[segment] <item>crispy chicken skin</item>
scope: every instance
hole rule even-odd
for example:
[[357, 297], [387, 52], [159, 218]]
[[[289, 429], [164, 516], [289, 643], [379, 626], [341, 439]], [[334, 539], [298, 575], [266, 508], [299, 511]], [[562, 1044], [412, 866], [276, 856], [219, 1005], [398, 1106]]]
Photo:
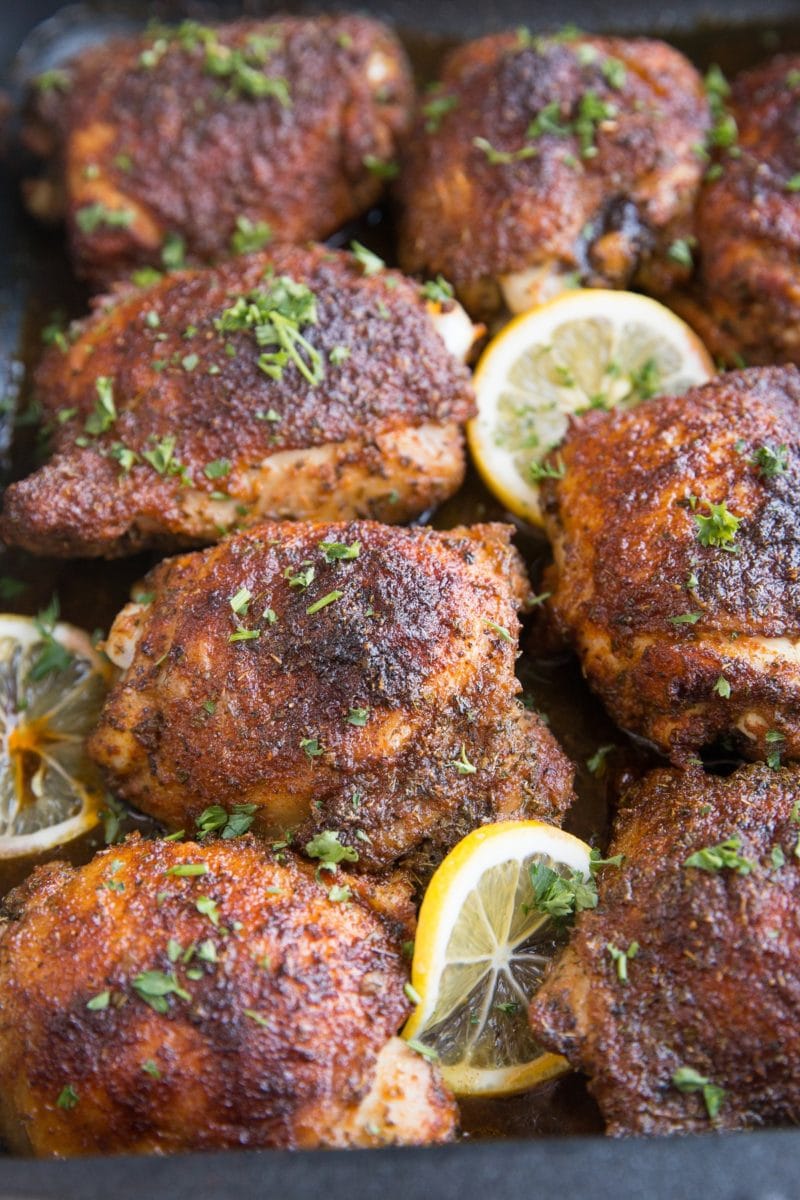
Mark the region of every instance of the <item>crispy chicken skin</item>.
[[[25, 884], [7, 897], [5, 919], [0, 927], [0, 1127], [12, 1151], [47, 1156], [121, 1152], [169, 1152], [229, 1147], [296, 1147], [370, 1145], [447, 1140], [455, 1128], [456, 1108], [430, 1065], [393, 1037], [409, 1012], [402, 946], [412, 908], [401, 886], [371, 904], [369, 890], [340, 870], [315, 878], [314, 867], [286, 854], [274, 855], [250, 838], [194, 844], [132, 840], [109, 849], [78, 870], [59, 862], [38, 868]], [[175, 875], [186, 863], [206, 866], [202, 876]], [[331, 887], [348, 888], [346, 901], [331, 898]]]
[[[468, 371], [449, 350], [416, 286], [395, 271], [367, 275], [350, 252], [283, 246], [208, 269], [176, 273], [152, 287], [118, 292], [80, 325], [66, 351], [51, 346], [36, 374], [36, 391], [53, 435], [54, 457], [35, 474], [7, 489], [0, 531], [5, 541], [38, 553], [60, 556], [119, 556], [150, 545], [171, 548], [214, 541], [228, 529], [271, 517], [342, 519], [366, 515], [393, 522], [406, 521], [455, 492], [465, 471], [461, 426], [475, 408]], [[275, 378], [259, 367], [260, 355], [277, 347], [260, 344], [256, 327], [219, 330], [221, 315], [254, 290], [263, 295], [283, 277], [310, 288], [316, 307], [316, 323], [300, 324], [299, 333], [319, 356], [320, 382], [311, 383], [291, 360]], [[102, 403], [103, 384], [111, 389], [115, 418]], [[457, 305], [444, 318], [470, 324]], [[300, 359], [311, 364], [309, 348], [300, 346]]]
[[800, 196], [794, 183], [800, 176], [800, 56], [781, 56], [736, 78], [728, 103], [738, 129], [737, 156], [723, 153], [718, 164], [719, 177], [704, 183], [698, 208], [699, 274], [696, 292], [688, 299], [674, 296], [671, 301], [692, 323], [715, 354], [733, 363], [743, 359], [750, 364], [790, 361], [800, 363]]
[[[800, 868], [795, 852], [799, 832], [795, 812], [800, 796], [800, 766], [774, 770], [754, 764], [723, 778], [663, 769], [653, 772], [627, 794], [609, 853], [626, 855], [623, 866], [602, 871], [598, 909], [580, 914], [569, 946], [556, 963], [529, 1010], [536, 1038], [590, 1076], [590, 1086], [612, 1134], [661, 1134], [800, 1122], [798, 1022], [800, 987], [797, 952], [800, 929]], [[729, 866], [715, 871], [686, 866], [687, 857], [730, 838], [739, 839], [738, 854], [752, 866], [746, 875]], [[673, 1074], [688, 1067], [725, 1092], [717, 1116], [710, 1117], [702, 1089], [684, 1093], [673, 1084]], [[637, 942], [639, 950], [627, 960], [628, 983], [622, 983], [608, 946], [624, 951]], [[713, 1113], [716, 1093], [706, 1093]]]
[[445, 65], [440, 88], [422, 104], [398, 186], [401, 210], [400, 260], [408, 271], [442, 273], [454, 282], [470, 310], [488, 315], [505, 301], [513, 311], [522, 311], [575, 283], [575, 275], [588, 286], [639, 287], [660, 293], [687, 274], [668, 254], [672, 241], [691, 232], [692, 210], [703, 167], [692, 147], [703, 142], [709, 119], [700, 76], [681, 54], [662, 42], [611, 38], [535, 39], [509, 33], [488, 36], [454, 51]]
[[[800, 484], [800, 372], [792, 366], [727, 373], [678, 398], [654, 398], [625, 413], [591, 413], [579, 421], [560, 450], [565, 475], [547, 483], [545, 509], [555, 560], [548, 586], [552, 591], [551, 609], [558, 627], [576, 647], [586, 676], [620, 726], [649, 738], [679, 763], [719, 736], [731, 736], [745, 757], [761, 757], [777, 745], [787, 757], [800, 757], [800, 533], [797, 521], [797, 495]], [[703, 544], [713, 530], [711, 503], [727, 506], [717, 514], [722, 523], [741, 522], [726, 542]]]
[[[256, 804], [255, 831], [272, 838], [292, 830], [296, 846], [330, 828], [359, 853], [358, 866], [372, 871], [416, 850], [445, 849], [480, 822], [529, 816], [559, 821], [571, 798], [571, 766], [539, 718], [522, 707], [514, 671], [520, 610], [530, 593], [507, 526], [487, 525], [444, 532], [359, 522], [267, 524], [231, 537], [217, 547], [164, 562], [152, 570], [142, 586], [155, 597], [147, 606], [133, 602], [116, 618], [105, 648], [123, 671], [89, 743], [115, 792], [172, 828], [190, 828], [208, 805]], [[336, 543], [333, 553], [358, 555], [330, 561], [322, 543]], [[241, 625], [259, 636], [232, 641]], [[251, 596], [243, 609], [236, 608], [243, 589]]]
[[375, 202], [384, 187], [379, 164], [393, 160], [398, 137], [407, 126], [413, 95], [408, 64], [399, 42], [382, 23], [354, 16], [239, 21], [210, 28], [193, 23], [91, 48], [66, 66], [64, 84], [38, 94], [26, 129], [28, 145], [48, 159], [49, 176], [27, 184], [28, 205], [41, 216], [66, 216], [72, 253], [79, 272], [104, 285], [144, 264], [161, 265], [166, 239], [182, 238], [190, 262], [210, 262], [230, 251], [238, 222], [266, 223], [277, 238], [297, 242], [325, 237]]

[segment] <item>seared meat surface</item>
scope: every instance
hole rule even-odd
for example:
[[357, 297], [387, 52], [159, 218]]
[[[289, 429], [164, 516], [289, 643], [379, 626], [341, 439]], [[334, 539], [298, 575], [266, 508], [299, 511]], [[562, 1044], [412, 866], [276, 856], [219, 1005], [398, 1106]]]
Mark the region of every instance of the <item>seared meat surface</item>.
[[730, 363], [800, 362], [800, 96], [800, 55], [781, 56], [736, 78], [727, 104], [738, 134], [733, 153], [723, 151], [702, 190], [698, 208], [699, 274], [696, 294], [688, 301], [676, 296], [673, 303], [690, 320], [712, 350]]
[[531, 1005], [530, 1016], [535, 1036], [590, 1076], [590, 1085], [612, 1134], [661, 1134], [800, 1122], [800, 1086], [797, 1073], [800, 988], [797, 949], [800, 936], [800, 865], [797, 858], [800, 767], [775, 770], [756, 765], [741, 768], [728, 778], [712, 778], [700, 771], [656, 770], [627, 794], [609, 853], [625, 855], [623, 865], [602, 871], [597, 910], [580, 913], [571, 941]]
[[377, 201], [399, 137], [407, 125], [413, 93], [407, 61], [399, 42], [382, 23], [354, 16], [244, 20], [212, 27], [191, 23], [90, 48], [69, 64], [35, 100], [26, 131], [29, 146], [49, 160], [50, 176], [27, 185], [28, 205], [42, 217], [66, 216], [73, 259], [79, 271], [96, 283], [107, 283], [145, 264], [174, 266], [183, 249], [190, 262], [207, 262], [269, 235], [296, 242], [323, 238]]
[[296, 1147], [370, 1145], [447, 1140], [455, 1128], [456, 1109], [430, 1064], [393, 1038], [409, 1011], [402, 946], [413, 910], [403, 886], [374, 883], [374, 895], [340, 869], [315, 876], [314, 868], [286, 854], [274, 855], [249, 838], [200, 844], [132, 840], [110, 848], [78, 870], [59, 862], [38, 868], [24, 885], [8, 896], [0, 931], [0, 1127], [11, 1149], [49, 1157], [118, 1152], [169, 1152], [229, 1147]]
[[731, 372], [677, 398], [654, 398], [625, 413], [592, 412], [579, 421], [558, 453], [564, 477], [546, 482], [546, 519], [556, 558], [549, 583], [556, 624], [577, 649], [587, 678], [621, 726], [647, 737], [680, 763], [720, 736], [731, 736], [746, 758], [777, 751], [793, 758], [800, 756], [800, 533], [797, 520], [797, 496], [800, 485], [800, 370], [784, 367]]
[[488, 314], [504, 301], [514, 311], [523, 311], [579, 280], [588, 286], [638, 287], [661, 293], [688, 272], [669, 252], [674, 241], [691, 233], [693, 204], [703, 168], [694, 148], [704, 141], [709, 115], [699, 75], [681, 54], [662, 42], [581, 36], [571, 40], [532, 38], [522, 32], [487, 36], [453, 51], [445, 66], [440, 86], [422, 105], [398, 185], [403, 212], [400, 230], [401, 263], [410, 271], [445, 274], [471, 309]]
[[358, 523], [269, 523], [228, 539], [213, 549], [164, 561], [142, 583], [148, 602], [131, 603], [115, 620], [105, 648], [125, 674], [110, 696], [89, 748], [116, 793], [174, 829], [191, 828], [207, 805], [256, 804], [254, 830], [272, 838], [292, 834], [296, 846], [331, 828], [357, 853], [359, 866], [372, 871], [414, 851], [442, 851], [482, 821], [536, 816], [558, 822], [571, 799], [571, 766], [539, 718], [522, 707], [514, 671], [520, 610], [530, 593], [521, 560], [509, 543], [510, 528], [498, 525], [439, 531]]
[[446, 498], [459, 487], [465, 469], [461, 425], [474, 411], [468, 371], [449, 350], [435, 323], [451, 338], [453, 321], [471, 331], [463, 310], [431, 314], [413, 284], [394, 271], [371, 273], [348, 252], [284, 246], [208, 269], [175, 273], [150, 288], [119, 291], [78, 327], [73, 342], [49, 348], [36, 375], [36, 391], [53, 437], [54, 457], [34, 475], [8, 488], [0, 530], [4, 539], [39, 554], [118, 556], [150, 545], [171, 548], [217, 540], [225, 531], [269, 517], [345, 519], [360, 515], [402, 522]]

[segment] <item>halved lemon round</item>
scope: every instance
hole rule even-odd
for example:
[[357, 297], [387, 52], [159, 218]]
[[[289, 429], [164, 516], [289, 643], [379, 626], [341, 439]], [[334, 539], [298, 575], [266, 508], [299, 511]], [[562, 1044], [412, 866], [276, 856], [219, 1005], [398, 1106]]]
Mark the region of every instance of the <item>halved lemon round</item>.
[[4, 860], [44, 856], [87, 832], [98, 823], [105, 793], [98, 771], [86, 754], [85, 739], [97, 721], [111, 679], [112, 667], [94, 648], [88, 635], [75, 627], [57, 622], [52, 611], [37, 618], [0, 613], [0, 865]]
[[421, 905], [413, 957], [411, 996], [418, 1002], [402, 1033], [422, 1054], [437, 1058], [448, 1086], [458, 1095], [506, 1095], [532, 1088], [570, 1069], [565, 1060], [540, 1048], [528, 1025], [528, 1006], [551, 959], [567, 939], [567, 925], [551, 914], [554, 904], [544, 905], [536, 886], [543, 878], [573, 886], [591, 881], [591, 849], [586, 843], [559, 829], [538, 821], [502, 822], [476, 829], [454, 847], [434, 874]]
[[637, 293], [597, 289], [572, 290], [512, 320], [488, 345], [473, 376], [479, 413], [467, 426], [471, 453], [488, 487], [510, 511], [534, 524], [542, 524], [539, 485], [544, 457], [564, 439], [570, 418], [593, 408], [630, 407], [644, 399], [661, 394], [678, 394], [711, 378], [715, 364], [696, 334], [668, 308]]

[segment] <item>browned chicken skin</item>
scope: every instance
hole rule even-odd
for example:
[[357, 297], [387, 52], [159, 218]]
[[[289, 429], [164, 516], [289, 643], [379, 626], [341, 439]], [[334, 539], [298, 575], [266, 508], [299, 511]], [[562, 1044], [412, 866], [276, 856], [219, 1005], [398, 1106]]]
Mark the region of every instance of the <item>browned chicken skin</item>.
[[703, 142], [709, 119], [699, 75], [681, 54], [662, 42], [581, 37], [568, 41], [508, 33], [488, 36], [454, 51], [445, 66], [440, 88], [423, 103], [398, 186], [403, 212], [400, 230], [401, 261], [408, 271], [441, 272], [454, 282], [468, 307], [483, 313], [500, 307], [502, 293], [511, 310], [522, 311], [579, 279], [588, 285], [623, 287], [633, 284], [660, 293], [687, 273], [668, 253], [673, 241], [690, 233], [692, 210], [703, 167], [694, 149]]
[[322, 239], [375, 202], [383, 188], [384, 165], [394, 158], [397, 138], [406, 127], [412, 96], [409, 68], [400, 44], [383, 24], [355, 16], [239, 21], [209, 28], [192, 23], [91, 48], [66, 67], [64, 83], [39, 95], [26, 134], [30, 146], [50, 159], [50, 178], [28, 185], [28, 204], [42, 216], [67, 216], [71, 249], [78, 269], [96, 282], [107, 283], [146, 263], [160, 266], [165, 247], [174, 254], [180, 236], [190, 262], [212, 261], [237, 246], [237, 236], [267, 224], [275, 238], [291, 241]]
[[[414, 285], [395, 272], [366, 273], [348, 252], [284, 246], [209, 269], [176, 273], [152, 287], [119, 292], [80, 325], [67, 349], [50, 347], [37, 373], [36, 390], [53, 435], [54, 457], [34, 475], [8, 488], [0, 530], [5, 541], [49, 555], [121, 555], [149, 545], [171, 548], [217, 540], [226, 530], [268, 517], [337, 519], [365, 515], [400, 523], [455, 492], [465, 471], [461, 424], [474, 412], [468, 371], [450, 351], [435, 321], [469, 321], [457, 305], [445, 314], [429, 312]], [[245, 298], [273, 296], [286, 282], [311, 300], [312, 311], [299, 318], [294, 348], [301, 362], [274, 363], [284, 350], [260, 337], [265, 316], [252, 317]], [[293, 298], [263, 301], [262, 308], [292, 312]]]
[[132, 840], [103, 852], [79, 871], [60, 862], [41, 867], [6, 900], [6, 919], [0, 926], [0, 1128], [14, 1152], [61, 1156], [129, 1151], [158, 1153], [228, 1147], [296, 1147], [366, 1145], [447, 1140], [454, 1130], [457, 1110], [430, 1065], [393, 1037], [409, 1012], [402, 944], [414, 913], [401, 886], [374, 885], [371, 893], [341, 870], [318, 872], [290, 855], [270, 853], [250, 838], [194, 844]]
[[739, 131], [734, 154], [723, 152], [701, 192], [698, 209], [699, 275], [696, 291], [690, 299], [675, 296], [670, 300], [689, 319], [713, 351], [731, 363], [744, 360], [749, 364], [790, 361], [800, 363], [800, 191], [796, 188], [800, 175], [800, 56], [781, 56], [737, 77], [727, 104]]
[[[625, 855], [623, 866], [602, 872], [597, 910], [580, 914], [570, 943], [533, 1002], [530, 1012], [535, 1037], [590, 1075], [590, 1085], [612, 1133], [660, 1134], [800, 1122], [800, 1084], [797, 1071], [800, 986], [797, 952], [800, 929], [800, 866], [797, 859], [800, 766], [774, 771], [759, 765], [742, 768], [726, 779], [672, 770], [656, 770], [627, 794], [609, 853]], [[714, 870], [686, 864], [688, 857], [730, 839], [728, 865]], [[629, 953], [623, 970], [608, 948]]]
[[359, 522], [265, 524], [206, 551], [163, 562], [143, 582], [153, 602], [127, 606], [108, 635], [107, 652], [126, 672], [112, 692], [89, 748], [118, 794], [173, 828], [190, 828], [208, 805], [256, 804], [255, 830], [275, 838], [292, 831], [299, 847], [318, 832], [333, 828], [358, 854], [359, 866], [372, 871], [414, 851], [444, 850], [475, 826], [488, 820], [532, 816], [559, 821], [571, 799], [571, 766], [539, 718], [523, 709], [514, 672], [519, 610], [530, 595], [521, 560], [509, 544], [510, 528], [494, 525], [440, 532], [424, 528], [403, 529]]
[[580, 421], [559, 451], [565, 474], [546, 485], [546, 519], [554, 550], [551, 608], [558, 626], [577, 648], [586, 676], [619, 724], [650, 739], [680, 763], [720, 736], [731, 736], [747, 758], [777, 751], [791, 758], [800, 757], [800, 533], [796, 515], [800, 480], [800, 372], [794, 366], [729, 373], [677, 398], [655, 398], [626, 413], [591, 413]]

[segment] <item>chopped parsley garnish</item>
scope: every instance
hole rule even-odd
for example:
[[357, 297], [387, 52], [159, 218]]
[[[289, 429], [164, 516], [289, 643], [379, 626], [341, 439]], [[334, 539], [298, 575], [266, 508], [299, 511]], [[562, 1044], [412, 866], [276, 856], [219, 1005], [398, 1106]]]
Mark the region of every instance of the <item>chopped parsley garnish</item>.
[[692, 1093], [701, 1092], [709, 1118], [713, 1120], [718, 1115], [726, 1096], [725, 1089], [712, 1083], [709, 1079], [690, 1067], [680, 1067], [672, 1074], [672, 1084], [683, 1093]]
[[167, 436], [156, 442], [152, 449], [142, 451], [141, 456], [147, 462], [162, 476], [181, 475], [186, 477], [185, 469], [180, 460], [175, 457], [174, 452], [177, 439], [173, 436]]
[[197, 877], [207, 875], [209, 868], [205, 862], [183, 862], [175, 865], [166, 869], [165, 874], [178, 877]]
[[72, 1084], [67, 1084], [61, 1091], [56, 1101], [57, 1106], [62, 1109], [68, 1111], [74, 1109], [78, 1102], [79, 1098], [77, 1091]]
[[328, 542], [324, 541], [319, 543], [319, 547], [323, 552], [326, 563], [331, 563], [340, 560], [351, 560], [359, 557], [361, 546], [360, 541], [356, 541], [350, 545], [340, 542]]
[[198, 898], [195, 907], [200, 914], [208, 917], [215, 929], [219, 927], [220, 920], [217, 902], [210, 897], [204, 895]]
[[249, 629], [239, 626], [234, 633], [230, 634], [228, 639], [230, 643], [235, 643], [247, 641], [256, 640], [261, 637], [261, 630], [257, 629]]
[[454, 288], [443, 275], [438, 274], [435, 280], [429, 280], [424, 283], [421, 288], [421, 293], [424, 299], [434, 303], [445, 304], [452, 300], [454, 296]]
[[554, 464], [531, 462], [529, 465], [529, 470], [530, 476], [533, 481], [539, 481], [545, 479], [561, 479], [565, 476], [566, 470], [566, 466], [560, 454], [558, 455]]
[[337, 345], [331, 349], [328, 356], [329, 360], [333, 365], [338, 366], [351, 357], [351, 352], [345, 345]]
[[495, 633], [504, 641], [511, 643], [513, 643], [514, 639], [507, 629], [491, 620], [484, 618], [484, 623], [491, 631]]
[[167, 997], [173, 994], [187, 1002], [191, 1000], [190, 994], [180, 986], [174, 973], [167, 974], [156, 970], [141, 972], [132, 981], [132, 986], [139, 997], [157, 1013], [164, 1014], [168, 1011], [169, 1006]]
[[223, 458], [211, 462], [206, 465], [203, 470], [206, 477], [211, 480], [227, 477], [231, 470], [231, 464], [229, 460]]
[[406, 1045], [415, 1052], [427, 1060], [433, 1062], [438, 1061], [439, 1056], [437, 1051], [433, 1048], [416, 1039], [410, 1039], [406, 1041]]
[[300, 739], [300, 746], [308, 758], [313, 758], [324, 755], [324, 748], [320, 743], [317, 737]]
[[697, 529], [697, 537], [702, 546], [719, 548], [731, 552], [735, 551], [734, 542], [741, 522], [740, 518], [729, 512], [724, 501], [718, 504], [700, 500], [699, 504], [706, 508], [709, 512], [695, 512], [693, 516]]
[[709, 872], [716, 872], [723, 869], [735, 870], [739, 875], [747, 875], [752, 871], [755, 865], [752, 861], [743, 857], [739, 852], [742, 845], [742, 839], [737, 833], [715, 846], [706, 847], [693, 853], [684, 860], [683, 866], [703, 870]]
[[453, 767], [462, 775], [471, 775], [476, 773], [477, 767], [469, 761], [466, 754], [465, 743], [462, 741], [459, 758], [450, 761], [447, 765]]
[[669, 618], [670, 623], [674, 625], [689, 624], [693, 625], [697, 623], [703, 615], [702, 612], [689, 612], [677, 615]]
[[35, 627], [41, 639], [42, 645], [28, 672], [28, 678], [34, 682], [39, 681], [51, 672], [67, 670], [73, 660], [73, 656], [53, 635], [59, 616], [59, 599], [54, 595], [49, 605], [38, 614], [34, 621]]
[[33, 84], [37, 91], [44, 93], [52, 90], [67, 91], [71, 86], [71, 78], [68, 72], [62, 69], [55, 68], [43, 72], [34, 78]]
[[366, 725], [369, 717], [370, 708], [350, 708], [346, 719], [348, 724], [358, 727], [362, 727]]
[[596, 907], [598, 901], [597, 888], [593, 878], [585, 879], [581, 871], [573, 871], [564, 877], [543, 863], [535, 863], [528, 869], [533, 892], [533, 899], [528, 908], [542, 913], [558, 921], [571, 921], [578, 912]]
[[161, 1079], [161, 1073], [155, 1062], [151, 1059], [146, 1059], [141, 1065], [142, 1071], [154, 1079], [159, 1080]]
[[241, 215], [236, 218], [236, 227], [230, 239], [231, 250], [238, 254], [256, 252], [268, 244], [272, 237], [272, 231], [268, 223], [261, 221], [252, 222], [247, 216]]
[[101, 1011], [107, 1009], [109, 1004], [111, 995], [110, 990], [104, 990], [91, 998], [86, 1004], [86, 1008], [91, 1011]]
[[800, 174], [795, 174], [788, 179], [784, 185], [784, 190], [790, 193], [800, 192]]
[[692, 268], [694, 263], [692, 249], [693, 239], [681, 238], [672, 242], [667, 251], [667, 257], [672, 261], [687, 268]]
[[623, 62], [613, 56], [609, 56], [601, 64], [601, 73], [608, 84], [615, 90], [620, 90], [624, 87], [627, 77], [627, 72]]
[[473, 137], [473, 145], [484, 153], [487, 161], [492, 165], [508, 165], [534, 157], [538, 154], [537, 148], [526, 144], [514, 151], [496, 149], [485, 137]]
[[334, 830], [325, 830], [310, 840], [305, 846], [305, 852], [309, 857], [319, 860], [321, 869], [335, 870], [340, 862], [357, 862], [359, 858], [358, 850], [340, 842], [339, 832]]
[[114, 423], [117, 417], [117, 413], [114, 401], [112, 380], [105, 376], [100, 376], [94, 381], [97, 395], [93, 412], [87, 417], [84, 428], [89, 435], [98, 436], [107, 431]]
[[363, 273], [367, 277], [375, 275], [384, 270], [385, 266], [385, 261], [359, 242], [354, 240], [350, 244], [350, 248], [357, 261], [361, 265]]
[[311, 604], [306, 609], [307, 615], [313, 615], [340, 599], [344, 593], [339, 590], [333, 590]]
[[219, 833], [222, 838], [227, 840], [245, 834], [251, 827], [258, 808], [257, 804], [233, 804], [230, 813], [221, 805], [214, 805], [207, 808], [200, 814], [197, 823], [198, 838], [203, 839], [213, 833]]
[[255, 1010], [246, 1007], [243, 1014], [263, 1028], [269, 1028], [269, 1019]]
[[545, 105], [536, 115], [529, 125], [526, 136], [532, 139], [547, 135], [562, 137], [571, 136], [573, 129], [571, 123], [563, 118], [561, 103], [557, 101], [552, 101]]
[[196, 368], [199, 363], [199, 357], [195, 352], [184, 356], [181, 360], [181, 365], [184, 370], [188, 372], [192, 372]]
[[323, 359], [318, 350], [310, 344], [301, 331], [308, 326], [316, 325], [318, 320], [315, 295], [307, 286], [285, 275], [271, 280], [268, 287], [251, 290], [247, 295], [240, 295], [213, 323], [220, 334], [251, 330], [259, 347], [275, 347], [263, 352], [258, 359], [258, 367], [273, 380], [281, 380], [286, 367], [292, 363], [311, 386], [317, 386], [324, 377], [325, 371]]
[[[426, 120], [424, 125], [426, 132], [431, 133], [438, 132], [444, 117], [458, 106], [459, 101], [456, 96], [445, 94], [432, 94], [428, 100], [422, 105], [421, 111]], [[434, 85], [430, 90], [441, 89], [441, 84]]]
[[619, 981], [623, 984], [628, 984], [628, 962], [635, 958], [639, 950], [639, 944], [636, 940], [629, 944], [627, 950], [620, 949], [611, 943], [606, 943], [606, 948], [616, 966], [616, 970]]
[[167, 233], [161, 248], [161, 260], [165, 270], [177, 270], [185, 266], [185, 241], [178, 233]]
[[773, 478], [779, 475], [785, 474], [788, 469], [788, 448], [786, 444], [782, 444], [777, 447], [773, 447], [766, 443], [756, 449], [751, 459], [748, 460], [750, 464], [758, 468], [759, 474], [766, 479]]
[[110, 229], [128, 228], [134, 220], [134, 213], [127, 209], [111, 209], [102, 203], [97, 202], [84, 206], [76, 211], [75, 219], [80, 230], [86, 234], [91, 234], [103, 227]]
[[726, 102], [730, 92], [730, 87], [718, 65], [712, 65], [707, 72], [704, 81], [705, 89], [712, 117], [712, 128], [709, 135], [709, 143], [713, 146], [728, 150], [736, 145], [738, 138], [738, 131], [735, 119], [727, 109]]
[[349, 887], [335, 884], [328, 889], [327, 896], [328, 900], [334, 903], [346, 903], [352, 898], [352, 892]]
[[247, 615], [250, 600], [252, 599], [252, 594], [247, 587], [242, 586], [229, 601], [232, 612], [238, 615]]
[[616, 748], [614, 744], [609, 744], [598, 747], [594, 754], [586, 760], [586, 766], [590, 773], [599, 777], [602, 777], [606, 770], [606, 757]]
[[287, 567], [284, 571], [284, 578], [288, 581], [290, 588], [296, 588], [304, 592], [309, 587], [315, 576], [315, 568], [310, 565], [303, 564], [303, 569], [298, 571], [291, 567]]
[[398, 176], [400, 168], [398, 163], [393, 161], [383, 160], [374, 155], [365, 155], [362, 159], [362, 163], [366, 170], [378, 178], [389, 180], [396, 178]]

